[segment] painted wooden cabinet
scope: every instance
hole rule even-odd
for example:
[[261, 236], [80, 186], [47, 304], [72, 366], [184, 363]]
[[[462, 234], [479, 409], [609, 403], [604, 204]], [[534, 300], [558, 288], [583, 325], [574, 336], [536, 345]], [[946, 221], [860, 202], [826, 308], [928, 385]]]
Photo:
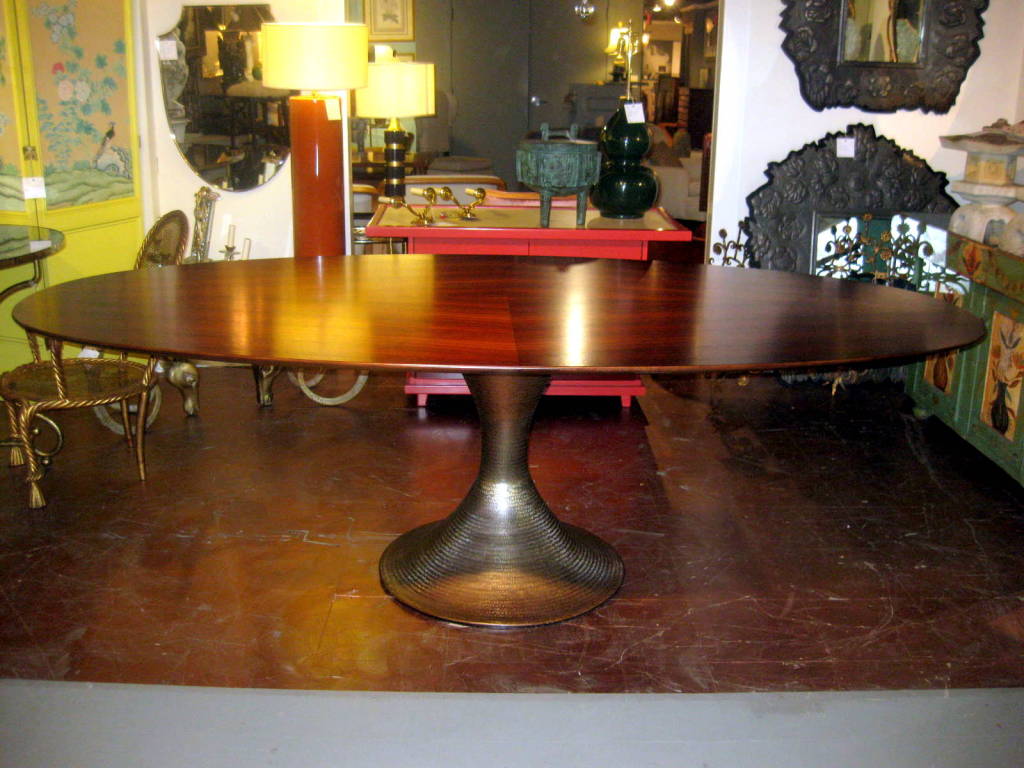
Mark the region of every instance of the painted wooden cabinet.
[[948, 355], [936, 356], [909, 368], [908, 391], [921, 411], [937, 416], [1016, 479], [1024, 484], [1024, 424], [1020, 420], [1022, 379], [1024, 375], [1024, 259], [950, 233], [947, 248], [947, 266], [971, 280], [962, 306], [985, 321], [988, 334], [983, 340], [969, 349]]
[[[0, 223], [40, 225], [64, 231], [67, 245], [62, 252], [43, 261], [43, 286], [86, 276], [130, 268], [142, 236], [132, 52], [130, 0], [1, 0], [0, 17]], [[0, 304], [0, 371], [29, 359], [24, 334], [10, 319], [12, 307], [28, 294], [22, 291]], [[32, 268], [20, 267], [0, 272], [0, 283], [6, 285], [28, 277]]]

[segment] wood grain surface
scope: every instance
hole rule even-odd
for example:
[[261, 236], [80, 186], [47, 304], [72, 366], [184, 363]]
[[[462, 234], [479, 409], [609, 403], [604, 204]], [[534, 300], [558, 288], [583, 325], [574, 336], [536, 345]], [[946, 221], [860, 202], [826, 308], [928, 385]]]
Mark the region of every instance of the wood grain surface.
[[983, 336], [983, 324], [972, 315], [926, 295], [872, 285], [780, 272], [668, 263], [552, 258], [407, 254], [351, 256], [327, 261], [282, 259], [200, 264], [108, 274], [59, 285], [28, 297], [15, 308], [14, 317], [25, 328], [73, 342], [187, 358], [394, 370], [660, 372], [775, 369], [900, 359], [966, 345]]

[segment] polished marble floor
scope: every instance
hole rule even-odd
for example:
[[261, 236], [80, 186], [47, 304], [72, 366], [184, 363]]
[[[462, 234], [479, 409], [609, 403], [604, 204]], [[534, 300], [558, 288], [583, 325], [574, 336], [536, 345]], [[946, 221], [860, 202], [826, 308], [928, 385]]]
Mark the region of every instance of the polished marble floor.
[[890, 385], [862, 384], [831, 395], [820, 385], [784, 386], [772, 378], [755, 378], [744, 388], [734, 380], [657, 378], [637, 406], [622, 412], [614, 399], [545, 398], [536, 420], [530, 458], [536, 481], [555, 513], [612, 541], [624, 559], [627, 579], [616, 598], [588, 615], [555, 626], [491, 631], [439, 622], [405, 609], [382, 592], [376, 573], [377, 557], [395, 535], [448, 513], [470, 484], [479, 447], [471, 401], [435, 397], [427, 410], [412, 407], [395, 375], [372, 375], [366, 390], [345, 407], [319, 408], [281, 377], [272, 409], [256, 408], [250, 372], [243, 368], [204, 368], [199, 419], [184, 419], [171, 389], [148, 439], [149, 481], [139, 484], [124, 446], [88, 413], [63, 416], [69, 442], [43, 483], [50, 506], [29, 512], [16, 470], [0, 469], [0, 678], [298, 689], [446, 692], [748, 692], [1007, 687], [1024, 685], [1024, 490], [939, 423], [914, 421], [900, 392]]

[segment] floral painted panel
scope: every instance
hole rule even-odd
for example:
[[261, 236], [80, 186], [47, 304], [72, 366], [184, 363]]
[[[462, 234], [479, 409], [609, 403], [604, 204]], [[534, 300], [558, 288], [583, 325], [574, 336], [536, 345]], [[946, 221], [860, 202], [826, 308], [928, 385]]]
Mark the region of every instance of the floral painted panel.
[[134, 195], [131, 144], [130, 102], [123, 0], [98, 0], [54, 2], [30, 0], [30, 28], [37, 91], [36, 95], [42, 146], [41, 157], [47, 192], [47, 207], [51, 209], [128, 197]]
[[947, 265], [970, 280], [1018, 302], [1024, 303], [1024, 258], [985, 244], [968, 239], [951, 232], [948, 237], [947, 250]]
[[[957, 358], [957, 352], [951, 352], [928, 356], [925, 361], [923, 375], [925, 380], [940, 391], [947, 394], [951, 392]], [[936, 293], [936, 298], [959, 307], [963, 307], [964, 299], [962, 294], [941, 291]]]
[[12, 64], [12, 52], [6, 32], [8, 20], [5, 16], [4, 8], [0, 5], [0, 211], [25, 211], [19, 166], [20, 143], [16, 124], [17, 101]]
[[984, 392], [980, 414], [982, 421], [1009, 440], [1013, 440], [1018, 420], [1022, 377], [1024, 373], [1024, 323], [1016, 322], [1012, 317], [996, 312], [992, 315], [991, 332]]

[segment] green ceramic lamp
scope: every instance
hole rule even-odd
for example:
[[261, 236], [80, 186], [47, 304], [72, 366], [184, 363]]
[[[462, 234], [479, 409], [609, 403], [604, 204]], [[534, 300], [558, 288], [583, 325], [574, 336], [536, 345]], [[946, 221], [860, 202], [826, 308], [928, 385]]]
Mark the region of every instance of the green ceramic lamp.
[[599, 178], [591, 197], [602, 216], [613, 218], [639, 218], [653, 206], [658, 194], [658, 182], [652, 171], [640, 163], [651, 146], [641, 103], [631, 101], [631, 62], [640, 40], [634, 36], [631, 25], [620, 25], [612, 30], [606, 53], [615, 54], [616, 61], [623, 60], [626, 71], [626, 88], [625, 101], [608, 121], [601, 132], [599, 146], [604, 157]]

